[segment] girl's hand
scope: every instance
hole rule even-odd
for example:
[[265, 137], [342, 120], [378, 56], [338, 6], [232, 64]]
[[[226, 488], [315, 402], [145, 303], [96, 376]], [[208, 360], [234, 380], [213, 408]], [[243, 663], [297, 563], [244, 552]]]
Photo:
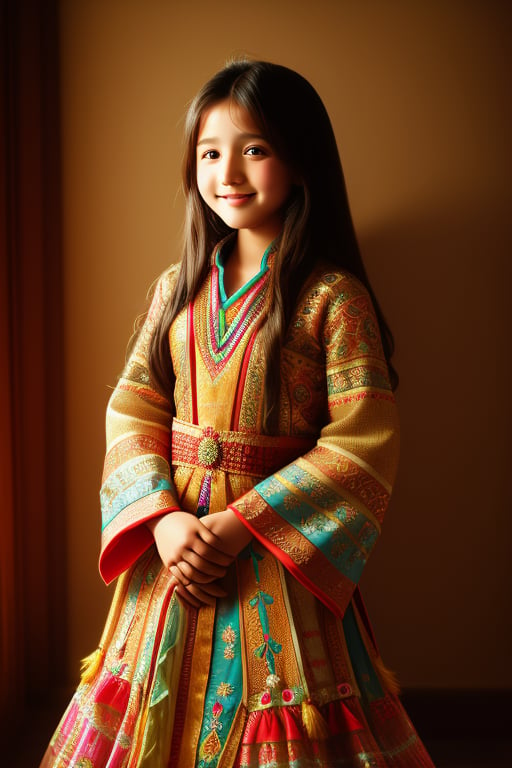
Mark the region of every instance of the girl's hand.
[[174, 577], [184, 585], [188, 585], [191, 581], [201, 583], [208, 583], [224, 576], [227, 568], [232, 561], [233, 557], [226, 553], [217, 535], [202, 524], [200, 520], [192, 514], [181, 511], [174, 511], [146, 523], [153, 534], [159, 554], [165, 567], [170, 570]]
[[222, 550], [233, 558], [237, 556], [249, 543], [252, 539], [252, 535], [248, 529], [231, 509], [226, 510], [209, 514], [201, 519], [202, 524], [220, 540]]
[[[250, 542], [252, 536], [246, 527], [231, 510], [225, 510], [217, 513], [213, 513], [201, 518], [201, 524], [220, 540], [219, 545], [223, 551], [229, 555], [231, 560]], [[181, 563], [169, 569], [178, 583], [177, 592], [182, 598], [193, 606], [198, 607], [202, 604], [214, 605], [216, 597], [226, 596], [226, 592], [222, 589], [218, 583], [205, 583], [204, 577], [197, 579], [192, 576], [190, 582], [183, 576], [192, 572], [188, 568], [188, 563]]]
[[176, 591], [181, 598], [194, 607], [198, 608], [202, 605], [214, 605], [217, 598], [226, 596], [227, 592], [217, 583], [212, 583], [200, 586], [191, 582], [185, 585], [173, 576]]

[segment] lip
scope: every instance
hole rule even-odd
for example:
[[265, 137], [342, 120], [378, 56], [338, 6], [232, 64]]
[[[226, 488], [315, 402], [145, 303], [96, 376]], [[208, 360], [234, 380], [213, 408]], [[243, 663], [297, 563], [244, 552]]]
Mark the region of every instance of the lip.
[[224, 200], [231, 206], [238, 206], [242, 205], [254, 197], [256, 193], [237, 193], [235, 194], [217, 195], [218, 198]]

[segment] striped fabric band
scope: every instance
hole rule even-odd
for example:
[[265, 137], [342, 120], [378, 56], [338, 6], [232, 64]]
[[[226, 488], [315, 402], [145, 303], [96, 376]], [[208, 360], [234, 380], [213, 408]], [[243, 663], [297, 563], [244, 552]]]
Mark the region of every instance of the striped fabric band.
[[310, 438], [260, 435], [233, 431], [217, 431], [210, 427], [201, 427], [174, 418], [172, 426], [172, 465], [177, 466], [201, 467], [210, 471], [217, 470], [232, 473], [264, 478], [293, 460], [312, 447], [315, 441]]

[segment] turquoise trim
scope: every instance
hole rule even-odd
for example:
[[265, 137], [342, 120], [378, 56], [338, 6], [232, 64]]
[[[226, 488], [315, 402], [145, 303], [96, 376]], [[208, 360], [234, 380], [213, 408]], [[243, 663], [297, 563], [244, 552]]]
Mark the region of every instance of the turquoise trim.
[[259, 272], [255, 275], [230, 297], [227, 297], [224, 286], [224, 266], [221, 260], [221, 248], [218, 249], [215, 256], [215, 263], [219, 272], [219, 296], [222, 310], [226, 310], [234, 303], [245, 293], [265, 274], [268, 269], [268, 257], [276, 241], [272, 241], [265, 251], [262, 258]]
[[338, 493], [331, 490], [320, 481], [316, 479], [308, 472], [296, 464], [291, 464], [280, 471], [280, 475], [312, 500], [314, 505], [332, 511], [335, 506], [335, 514], [338, 519], [350, 532], [353, 536], [359, 540], [366, 549], [372, 548], [378, 539], [379, 532], [375, 525], [362, 514], [353, 514], [355, 508]]
[[[354, 514], [354, 507], [342, 496], [329, 488], [304, 469], [297, 464], [290, 464], [278, 473], [302, 493], [310, 498], [314, 506], [334, 512], [337, 518], [350, 533], [356, 539], [368, 550], [374, 546], [379, 536], [379, 532], [375, 525], [362, 514]], [[265, 480], [256, 486], [257, 491], [260, 486], [264, 487]], [[321, 516], [321, 512], [316, 512], [316, 516]]]
[[[288, 490], [274, 475], [265, 480], [256, 485], [254, 489], [277, 514], [283, 518], [323, 553], [330, 563], [355, 584], [359, 582], [366, 560], [364, 554], [355, 544], [345, 529], [345, 525], [353, 536], [369, 551], [373, 546], [378, 534], [373, 526], [362, 515], [357, 514], [354, 522], [349, 523], [347, 519], [346, 507], [350, 506], [342, 497], [338, 497], [337, 507], [333, 511], [339, 523], [319, 511], [315, 506], [321, 506], [321, 492], [312, 493], [315, 507], [290, 494]], [[285, 471], [301, 470], [295, 465], [290, 465]], [[304, 489], [295, 477], [295, 484], [303, 491]], [[315, 479], [310, 477], [310, 485]]]
[[172, 492], [172, 487], [167, 477], [154, 473], [146, 477], [139, 478], [136, 482], [116, 496], [112, 504], [108, 507], [103, 509], [102, 526], [102, 531], [106, 528], [118, 514], [131, 504], [153, 493], [160, 491], [168, 491]]
[[169, 692], [168, 682], [165, 676], [165, 669], [164, 665], [169, 652], [177, 645], [180, 622], [184, 620], [183, 613], [184, 609], [180, 608], [176, 595], [174, 592], [167, 611], [164, 633], [159, 648], [157, 661], [155, 669], [155, 678], [149, 706], [153, 707], [169, 696], [169, 694], [174, 695], [174, 691]]
[[385, 694], [378, 677], [374, 669], [359, 630], [352, 605], [350, 603], [342, 620], [344, 634], [355, 678], [364, 702], [368, 704], [375, 700], [384, 698]]
[[[225, 585], [228, 592], [228, 597], [217, 599], [215, 622], [213, 633], [211, 663], [208, 683], [205, 698], [202, 722], [195, 765], [199, 768], [216, 768], [221, 757], [234, 719], [242, 698], [243, 687], [242, 654], [240, 631], [240, 620], [236, 569], [232, 566], [228, 571]], [[215, 755], [204, 754], [202, 747], [204, 740], [216, 730], [219, 741], [219, 752]]]

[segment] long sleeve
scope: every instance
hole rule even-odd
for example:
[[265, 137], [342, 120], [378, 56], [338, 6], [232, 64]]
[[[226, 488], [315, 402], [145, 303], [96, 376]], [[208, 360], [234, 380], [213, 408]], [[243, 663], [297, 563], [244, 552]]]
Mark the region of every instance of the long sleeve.
[[148, 363], [148, 350], [153, 331], [160, 321], [169, 299], [177, 272], [177, 265], [160, 277], [144, 324], [121, 377], [109, 401], [106, 420], [107, 449], [100, 495], [102, 514], [102, 540], [99, 566], [102, 577], [108, 583], [134, 562], [153, 543], [153, 538], [145, 523], [152, 518], [179, 508], [170, 470], [170, 431], [172, 415], [171, 398], [164, 398], [151, 386]]
[[337, 615], [343, 616], [370, 553], [379, 535], [396, 470], [399, 444], [397, 414], [381, 344], [378, 325], [370, 299], [364, 287], [352, 276], [339, 273], [332, 278], [321, 312], [320, 330], [315, 341], [323, 347], [325, 358], [325, 382], [328, 417], [315, 445], [310, 451], [258, 484], [230, 507], [253, 533], [295, 577]]

